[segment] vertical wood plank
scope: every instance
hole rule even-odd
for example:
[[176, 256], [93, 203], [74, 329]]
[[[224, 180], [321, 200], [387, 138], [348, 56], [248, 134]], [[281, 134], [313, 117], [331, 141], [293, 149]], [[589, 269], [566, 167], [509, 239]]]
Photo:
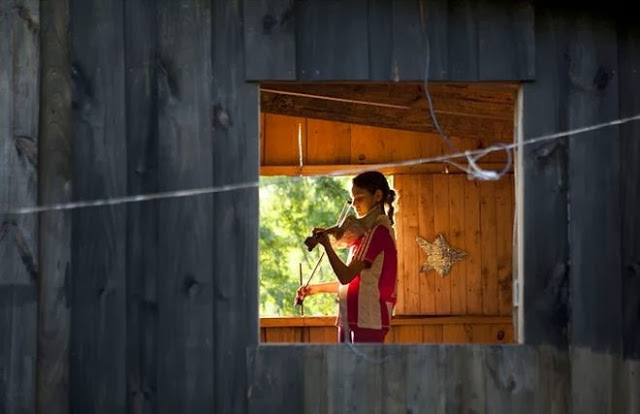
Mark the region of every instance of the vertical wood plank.
[[447, 80], [456, 81], [478, 81], [478, 49], [476, 8], [474, 0], [453, 0], [448, 2], [448, 73]]
[[[130, 412], [157, 412], [158, 388], [157, 368], [158, 286], [158, 202], [128, 203], [127, 210], [127, 406]], [[158, 130], [157, 91], [156, 84], [158, 63], [157, 58], [157, 9], [154, 1], [145, 0], [125, 3], [124, 14], [126, 77], [126, 94], [128, 189], [130, 195], [158, 192]]]
[[497, 247], [496, 224], [496, 201], [495, 203], [496, 186], [494, 182], [482, 182], [480, 185], [480, 217], [481, 239], [481, 258], [482, 294], [483, 314], [488, 315], [497, 315], [499, 310], [498, 303], [498, 289], [496, 247]]
[[[214, 411], [216, 398], [213, 394], [215, 365], [214, 360], [214, 262], [211, 249], [214, 237], [212, 195], [195, 197], [170, 199], [158, 202], [157, 217], [159, 225], [157, 232], [158, 254], [157, 295], [158, 306], [157, 355], [157, 406], [160, 413]], [[170, 0], [157, 2], [158, 58], [157, 88], [158, 92], [158, 186], [160, 191], [212, 186], [212, 159], [213, 149], [211, 132], [214, 108], [211, 89], [212, 13], [210, 4], [193, 0], [178, 3]]]
[[479, 183], [476, 181], [466, 181], [464, 186], [465, 208], [465, 248], [467, 252], [467, 257], [465, 258], [466, 280], [466, 301], [467, 313], [470, 315], [478, 315], [482, 314], [483, 305], [482, 296], [482, 278], [481, 243], [480, 220], [480, 200]]
[[[635, 210], [636, 206], [640, 205], [640, 191], [637, 184], [640, 180], [640, 142], [637, 138], [640, 134], [640, 125], [637, 121], [620, 127], [621, 141], [620, 145], [621, 161], [621, 193], [622, 253], [623, 331], [623, 349], [625, 357], [640, 359], [640, 291], [640, 220]], [[619, 30], [619, 85], [621, 117], [631, 116], [640, 113], [640, 94], [634, 93], [640, 86], [640, 30], [632, 23], [627, 21], [625, 25]]]
[[[75, 210], [72, 215], [72, 261], [71, 282], [72, 288], [70, 354], [70, 407], [78, 411], [101, 413], [124, 412], [126, 403], [126, 205], [117, 205]], [[72, 77], [73, 83], [73, 198], [78, 201], [123, 196], [127, 190], [127, 174], [124, 51], [123, 4], [73, 0], [70, 4]]]
[[513, 2], [482, 2], [478, 10], [478, 45], [479, 79], [483, 81], [496, 80], [523, 80], [532, 79], [535, 75], [535, 62], [534, 10], [530, 0], [520, 0]]
[[[434, 197], [434, 188], [433, 175], [422, 174], [418, 178], [418, 202], [417, 206], [418, 210], [419, 236], [431, 242], [435, 239], [434, 218], [435, 210]], [[435, 272], [430, 271], [421, 273], [417, 272], [419, 280], [420, 306], [419, 313], [425, 315], [432, 315], [436, 314], [436, 278], [439, 277]], [[419, 257], [418, 269], [427, 259], [425, 254], [419, 247], [418, 251]]]
[[[531, 345], [544, 343], [562, 347], [567, 346], [568, 310], [567, 306], [569, 246], [567, 228], [567, 140], [561, 139], [555, 142], [527, 145], [522, 150], [521, 175], [518, 180], [523, 212], [519, 216], [522, 241], [519, 249], [524, 252], [521, 267], [524, 271], [519, 282], [526, 286], [520, 301], [522, 320], [518, 322], [523, 329], [521, 341]], [[536, 83], [525, 83], [522, 88], [522, 126], [524, 139], [568, 129], [566, 111], [568, 103], [568, 77], [566, 71], [557, 72], [556, 67], [567, 67], [564, 42], [566, 26], [564, 17], [560, 14], [554, 16], [552, 11], [536, 8]]]
[[369, 81], [388, 81], [393, 79], [392, 74], [392, 58], [393, 40], [392, 36], [393, 30], [392, 10], [393, 4], [393, 0], [368, 0], [368, 44], [369, 66]]
[[[10, 414], [35, 412], [38, 316], [37, 289], [39, 261], [37, 215], [12, 216], [5, 213], [12, 208], [36, 205], [38, 200], [38, 113], [40, 104], [39, 87], [40, 47], [40, 10], [38, 1], [29, 0], [17, 2], [1, 2], [0, 7], [0, 264], [0, 412], [6, 412]], [[55, 355], [46, 362], [55, 362]]]
[[429, 60], [428, 80], [435, 80], [447, 79], [448, 53], [447, 45], [448, 37], [448, 25], [446, 0], [427, 0], [429, 1], [410, 2], [406, 1], [398, 2], [393, 2], [393, 28], [392, 77], [394, 81], [425, 80], [425, 63]]
[[[448, 244], [451, 244], [451, 238], [449, 208], [449, 180], [447, 175], [438, 174], [433, 176], [434, 200], [434, 236], [441, 234], [446, 238]], [[451, 274], [447, 275], [443, 277], [436, 273], [435, 278], [435, 310], [437, 315], [447, 315], [451, 314]], [[430, 272], [435, 273], [432, 269]]]
[[244, 49], [247, 57], [245, 61], [245, 76], [247, 80], [296, 80], [295, 30], [296, 24], [295, 19], [294, 0], [243, 0], [244, 42]]
[[351, 156], [351, 124], [312, 119], [307, 119], [306, 138], [305, 164], [349, 164]]
[[296, 4], [296, 25], [297, 29], [296, 46], [296, 67], [298, 80], [367, 80], [369, 75], [367, 4], [366, 0], [355, 0], [347, 2], [342, 2], [338, 0], [326, 0], [322, 1], [301, 1]]
[[[570, 138], [568, 158], [569, 164], [569, 217], [571, 308], [570, 338], [573, 346], [586, 346], [597, 351], [617, 353], [622, 351], [622, 310], [621, 303], [622, 285], [620, 221], [620, 207], [618, 201], [612, 204], [611, 200], [620, 200], [620, 141], [617, 128], [609, 128]], [[566, 49], [570, 82], [569, 103], [566, 109], [570, 129], [619, 118], [619, 102], [618, 83], [611, 80], [617, 70], [618, 61], [616, 28], [614, 19], [600, 17], [579, 15], [570, 21], [571, 32]], [[593, 168], [604, 164], [608, 168]]]
[[405, 268], [405, 251], [404, 244], [405, 218], [401, 211], [402, 206], [401, 195], [401, 190], [403, 186], [404, 180], [402, 175], [397, 175], [393, 177], [393, 186], [396, 193], [396, 209], [394, 215], [395, 224], [394, 225], [396, 240], [396, 246], [398, 254], [398, 275], [396, 289], [397, 300], [394, 309], [394, 314], [405, 314], [405, 286], [407, 279]]
[[[450, 219], [449, 242], [451, 246], [461, 249], [466, 251], [465, 242], [465, 203], [464, 190], [466, 178], [464, 175], [448, 175], [449, 187], [449, 213]], [[467, 315], [466, 286], [466, 256], [463, 260], [453, 265], [449, 276], [451, 285], [451, 315]]]
[[498, 288], [498, 314], [503, 315], [507, 315], [511, 314], [512, 308], [512, 259], [513, 222], [512, 207], [514, 201], [511, 197], [513, 185], [513, 176], [509, 173], [496, 183], [496, 192], [495, 196], [496, 214], [496, 273]]
[[[40, 246], [39, 315], [38, 326], [37, 407], [40, 412], [46, 411], [55, 414], [69, 413], [69, 355], [70, 311], [68, 305], [70, 300], [68, 287], [71, 255], [71, 212], [43, 212], [40, 216], [39, 230]], [[41, 82], [40, 87], [41, 99], [39, 152], [44, 155], [39, 158], [39, 205], [71, 202], [71, 95], [68, 25], [69, 21], [69, 1], [56, 2], [43, 0], [40, 4], [41, 26]]]
[[399, 214], [402, 214], [403, 224], [401, 238], [402, 236], [403, 268], [403, 306], [404, 304], [403, 314], [415, 314], [420, 312], [420, 286], [418, 278], [423, 275], [419, 271], [419, 248], [416, 242], [416, 238], [418, 235], [418, 184], [415, 175], [406, 175], [401, 177], [401, 183], [394, 183], [399, 193]]
[[214, 233], [213, 251], [209, 252], [214, 264], [214, 352], [215, 392], [213, 396], [216, 412], [248, 411], [247, 355], [246, 348], [258, 344], [258, 240], [259, 218], [258, 198], [259, 162], [259, 85], [247, 83], [237, 72], [235, 68], [244, 66], [246, 55], [243, 49], [242, 12], [239, 3], [220, 0], [214, 3], [213, 18], [213, 107], [214, 111], [213, 130], [213, 185], [250, 183], [253, 187], [215, 194], [213, 207]]

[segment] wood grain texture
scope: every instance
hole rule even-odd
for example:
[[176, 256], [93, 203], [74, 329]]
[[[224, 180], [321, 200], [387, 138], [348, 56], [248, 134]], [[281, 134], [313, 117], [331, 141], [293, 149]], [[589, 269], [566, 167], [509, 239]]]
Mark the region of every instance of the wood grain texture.
[[[436, 236], [434, 224], [435, 210], [434, 197], [434, 175], [419, 175], [417, 179], [418, 186], [414, 188], [418, 193], [418, 214], [419, 236], [427, 240], [434, 241]], [[411, 274], [404, 273], [404, 277], [418, 277], [419, 295], [419, 313], [426, 315], [436, 315], [436, 278], [439, 277], [434, 271], [428, 272], [414, 272]], [[426, 262], [426, 254], [419, 248], [418, 255], [419, 259], [417, 265], [419, 270], [422, 264]], [[416, 178], [409, 178], [415, 181]]]
[[[571, 265], [570, 272], [570, 284], [571, 322], [570, 335], [572, 344], [606, 352], [618, 353], [622, 352], [622, 290], [620, 206], [610, 200], [620, 200], [620, 138], [616, 127], [570, 137], [568, 156], [569, 168], [569, 232]], [[566, 70], [569, 81], [567, 115], [569, 129], [617, 119], [619, 115], [619, 87], [613, 78], [618, 66], [617, 41], [615, 22], [611, 19], [576, 15], [567, 21], [572, 33], [566, 37], [565, 52]], [[593, 168], [605, 164], [607, 168]]]
[[256, 187], [214, 194], [213, 217], [214, 232], [213, 249], [208, 252], [215, 265], [213, 270], [214, 352], [215, 391], [213, 395], [216, 412], [246, 412], [248, 408], [247, 357], [246, 348], [258, 344], [258, 242], [259, 216], [257, 183], [259, 178], [259, 85], [246, 83], [236, 69], [244, 67], [246, 55], [243, 49], [242, 17], [243, 13], [238, 2], [221, 1], [215, 1], [212, 20], [213, 32], [213, 107], [215, 117], [213, 121], [212, 151], [213, 185], [221, 185], [243, 183], [255, 183]]
[[519, 0], [510, 2], [500, 1], [493, 2], [485, 1], [477, 9], [477, 22], [478, 60], [479, 66], [478, 70], [479, 80], [483, 81], [500, 80], [532, 80], [535, 75], [535, 47], [534, 10], [531, 0]]
[[[434, 217], [434, 234], [436, 237], [441, 234], [444, 236], [448, 244], [451, 244], [450, 230], [449, 197], [449, 181], [447, 175], [435, 175], [433, 178], [433, 185], [434, 201], [433, 205]], [[439, 315], [451, 315], [451, 275], [444, 276], [436, 273], [435, 278], [435, 313]], [[428, 240], [432, 243], [436, 240]]]
[[[640, 125], [637, 121], [620, 127], [621, 140], [620, 144], [621, 164], [620, 168], [621, 188], [622, 257], [623, 345], [623, 353], [625, 357], [640, 358], [640, 293], [640, 234], [640, 221], [635, 211], [636, 206], [640, 205], [640, 190], [637, 184], [640, 180], [640, 142], [637, 138], [640, 134]], [[625, 117], [640, 113], [640, 96], [633, 92], [640, 87], [640, 71], [636, 68], [640, 67], [640, 31], [629, 21], [619, 31], [618, 41], [619, 59], [619, 76], [620, 116]]]
[[[214, 243], [214, 205], [211, 194], [197, 197], [172, 199], [160, 201], [157, 206], [158, 229], [157, 234], [157, 355], [157, 406], [160, 413], [214, 411], [216, 402], [215, 390], [215, 315], [214, 292], [216, 284], [212, 251]], [[213, 185], [213, 142], [211, 129], [215, 122], [212, 80], [213, 73], [212, 64], [213, 39], [212, 4], [198, 1], [177, 2], [166, 0], [157, 3], [157, 30], [158, 66], [156, 80], [158, 99], [158, 153], [157, 176], [159, 191], [176, 190]]]
[[313, 0], [304, 0], [296, 3], [295, 11], [296, 29], [296, 68], [298, 80], [366, 80], [369, 76], [367, 0], [355, 0], [347, 2], [336, 0], [317, 1]]
[[295, 29], [296, 25], [294, 0], [243, 0], [244, 50], [246, 55], [245, 66], [245, 79], [250, 80], [296, 80], [296, 36]]
[[[126, 359], [127, 373], [127, 408], [129, 412], [149, 413], [158, 411], [158, 357], [158, 286], [163, 283], [158, 278], [158, 202], [130, 203], [127, 208], [127, 354]], [[129, 194], [155, 193], [159, 190], [158, 177], [158, 96], [157, 79], [159, 72], [157, 37], [157, 7], [154, 1], [145, 0], [125, 3], [124, 14], [126, 81], [127, 185]]]
[[[39, 230], [40, 271], [39, 292], [37, 403], [38, 411], [56, 414], [69, 413], [69, 341], [71, 325], [70, 309], [71, 231], [71, 212], [45, 212], [40, 215]], [[69, 2], [42, 1], [40, 5], [41, 25], [41, 63], [40, 94], [41, 103], [39, 141], [39, 204], [46, 205], [71, 201], [71, 70], [69, 60]]]
[[6, 212], [14, 208], [37, 205], [38, 196], [38, 165], [39, 121], [38, 117], [40, 102], [39, 90], [40, 44], [40, 14], [39, 1], [21, 1], [3, 2], [0, 6], [0, 264], [0, 412], [13, 413], [34, 412], [36, 408], [37, 323], [38, 319], [37, 286], [39, 276], [38, 215], [11, 215]]
[[[522, 203], [523, 213], [521, 222], [523, 259], [521, 281], [525, 287], [521, 301], [523, 336], [520, 340], [528, 344], [552, 344], [559, 347], [567, 346], [568, 312], [568, 296], [569, 249], [567, 205], [568, 175], [566, 138], [552, 142], [529, 145], [523, 148], [521, 173]], [[522, 124], [524, 140], [545, 134], [568, 129], [566, 109], [568, 102], [568, 77], [566, 71], [557, 72], [556, 67], [566, 67], [565, 49], [562, 42], [565, 36], [565, 27], [560, 17], [542, 9], [536, 9], [536, 82], [522, 85]]]
[[[70, 354], [70, 395], [69, 404], [74, 410], [99, 413], [123, 412], [126, 408], [126, 205], [116, 205], [76, 210], [72, 213], [72, 249], [71, 284], [72, 288]], [[106, 4], [100, 1], [74, 1], [70, 1], [72, 82], [72, 120], [73, 200], [87, 200], [123, 196], [127, 189], [124, 34], [123, 7], [115, 3]]]
[[[250, 384], [249, 413], [287, 411], [359, 413], [384, 412], [421, 412], [427, 407], [434, 413], [457, 412], [503, 413], [514, 412], [530, 412], [532, 408], [552, 407], [559, 413], [569, 412], [560, 397], [571, 392], [566, 366], [567, 356], [556, 351], [522, 347], [500, 346], [388, 346], [382, 347], [361, 345], [354, 349], [345, 347], [291, 346], [266, 346], [250, 349]], [[286, 386], [289, 398], [283, 398], [283, 390]], [[274, 390], [270, 396], [267, 390]]]

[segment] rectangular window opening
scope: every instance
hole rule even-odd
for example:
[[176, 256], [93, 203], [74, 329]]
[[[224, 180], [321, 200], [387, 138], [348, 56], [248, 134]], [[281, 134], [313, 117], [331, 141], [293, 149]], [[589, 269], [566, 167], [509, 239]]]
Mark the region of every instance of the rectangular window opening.
[[[306, 283], [323, 249], [307, 250], [304, 241], [313, 227], [326, 227], [334, 224], [349, 195], [352, 177], [360, 171], [376, 169], [384, 173], [399, 196], [396, 204], [395, 225], [398, 265], [397, 305], [385, 344], [410, 343], [474, 343], [495, 344], [516, 343], [517, 311], [513, 264], [516, 193], [513, 167], [498, 180], [472, 180], [467, 177], [468, 163], [464, 157], [451, 159], [456, 165], [442, 161], [422, 163], [414, 160], [427, 160], [453, 153], [443, 136], [434, 128], [423, 84], [417, 83], [262, 83], [260, 89], [260, 281], [260, 343], [337, 343], [336, 295], [320, 294], [306, 299], [303, 307], [294, 306], [295, 292], [301, 281]], [[513, 143], [517, 130], [518, 85], [511, 83], [431, 83], [429, 87], [434, 113], [442, 129], [458, 152], [487, 148], [499, 143]], [[494, 151], [476, 161], [482, 170], [501, 171], [507, 160], [505, 151]], [[311, 284], [336, 280], [325, 256], [320, 263]]]

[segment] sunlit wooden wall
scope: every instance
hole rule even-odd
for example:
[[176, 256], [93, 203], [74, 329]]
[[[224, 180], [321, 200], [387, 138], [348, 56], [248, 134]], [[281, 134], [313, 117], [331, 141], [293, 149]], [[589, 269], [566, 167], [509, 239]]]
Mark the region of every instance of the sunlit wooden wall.
[[[512, 307], [512, 252], [514, 205], [513, 174], [508, 174], [498, 181], [470, 181], [464, 174], [401, 174], [394, 177], [394, 185], [399, 193], [399, 211], [396, 228], [399, 253], [398, 314], [425, 315], [510, 315]], [[450, 246], [464, 250], [468, 254], [465, 258], [452, 266], [450, 274], [442, 277], [432, 270], [425, 273], [419, 273], [420, 265], [426, 261], [426, 255], [416, 242], [417, 235], [433, 243], [438, 234], [443, 234]]]

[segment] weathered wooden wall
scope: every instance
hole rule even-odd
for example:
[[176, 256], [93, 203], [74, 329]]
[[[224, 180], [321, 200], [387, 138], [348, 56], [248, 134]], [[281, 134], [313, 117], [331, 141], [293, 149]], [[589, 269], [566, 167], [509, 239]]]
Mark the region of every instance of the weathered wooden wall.
[[[524, 292], [521, 304], [525, 346], [469, 347], [376, 347], [256, 346], [257, 342], [257, 191], [250, 189], [218, 195], [74, 211], [67, 290], [61, 288], [60, 274], [48, 269], [50, 278], [40, 285], [38, 269], [54, 257], [65, 267], [66, 251], [37, 250], [51, 241], [39, 240], [36, 215], [7, 215], [9, 207], [66, 199], [65, 189], [44, 190], [36, 166], [44, 166], [37, 115], [60, 95], [37, 92], [51, 86], [52, 52], [38, 53], [39, 46], [54, 47], [40, 23], [64, 19], [32, 0], [0, 2], [0, 393], [0, 408], [7, 413], [36, 411], [37, 383], [65, 389], [65, 382], [36, 381], [36, 358], [37, 332], [53, 331], [63, 335], [38, 356], [65, 349], [64, 328], [67, 316], [38, 320], [38, 313], [66, 304], [70, 307], [69, 392], [40, 411], [63, 412], [66, 400], [73, 412], [232, 412], [354, 412], [459, 411], [470, 408], [480, 412], [639, 412], [640, 302], [638, 298], [638, 122], [537, 145], [524, 149], [520, 188], [523, 261], [519, 261]], [[640, 35], [630, 20], [609, 18], [607, 12], [551, 8], [550, 2], [380, 1], [351, 2], [274, 0], [234, 2], [198, 0], [112, 3], [74, 0], [70, 2], [70, 57], [65, 71], [73, 78], [72, 159], [55, 154], [58, 163], [69, 166], [74, 199], [111, 196], [189, 186], [255, 181], [258, 176], [258, 88], [243, 77], [256, 80], [423, 80], [426, 58], [424, 33], [429, 34], [430, 80], [523, 80], [523, 131], [526, 138], [637, 114], [640, 83]], [[68, 186], [63, 173], [46, 185]], [[37, 290], [49, 283], [54, 291], [38, 298]], [[46, 63], [40, 77], [40, 57]], [[68, 217], [51, 218], [63, 224]]]
[[247, 10], [245, 25], [246, 75], [249, 80], [279, 80], [316, 81], [327, 80], [416, 81], [423, 80], [427, 60], [429, 79], [453, 81], [528, 80], [535, 78], [534, 8], [529, 1], [494, 2], [466, 0], [458, 1], [436, 0], [415, 1], [359, 0], [346, 3], [338, 0], [318, 1], [271, 0], [261, 1], [257, 4], [251, 0], [243, 0]]
[[21, 206], [34, 206], [38, 199], [38, 135], [40, 97], [39, 82], [40, 56], [40, 8], [37, 0], [17, 2], [0, 2], [0, 412], [11, 414], [15, 413], [34, 412], [36, 404], [36, 384], [38, 257], [38, 217], [34, 215], [16, 216], [5, 214], [8, 210]]
[[[258, 86], [245, 82], [241, 4], [222, 1], [137, 1], [133, 2], [69, 1], [3, 1], [0, 6], [0, 221], [0, 412], [233, 412], [246, 412], [246, 356], [243, 350], [258, 341], [257, 302], [257, 189], [249, 187], [230, 193], [22, 215], [7, 215], [12, 208], [77, 200], [85, 200], [258, 181]], [[42, 236], [38, 238], [38, 219]]]

